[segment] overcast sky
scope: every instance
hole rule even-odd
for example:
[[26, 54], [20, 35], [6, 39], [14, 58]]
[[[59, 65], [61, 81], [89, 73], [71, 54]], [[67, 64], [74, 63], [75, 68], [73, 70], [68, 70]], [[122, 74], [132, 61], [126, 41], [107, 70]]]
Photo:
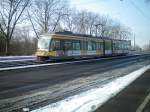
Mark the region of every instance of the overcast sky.
[[145, 0], [70, 0], [70, 3], [72, 7], [74, 7], [79, 10], [84, 10], [82, 9], [89, 11], [98, 13], [102, 15], [106, 15], [119, 21], [124, 25], [131, 28], [132, 30], [135, 34], [136, 40], [136, 44], [140, 45], [141, 47], [145, 44], [149, 44], [148, 43], [150, 40], [150, 3], [145, 2]]

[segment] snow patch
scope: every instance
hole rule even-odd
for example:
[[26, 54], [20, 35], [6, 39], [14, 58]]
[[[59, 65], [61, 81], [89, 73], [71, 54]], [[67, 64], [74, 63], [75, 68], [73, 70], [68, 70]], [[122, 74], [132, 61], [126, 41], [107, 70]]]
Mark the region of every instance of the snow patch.
[[31, 58], [36, 57], [32, 55], [30, 56], [0, 56], [0, 59], [7, 58]]
[[30, 112], [89, 112], [93, 111], [99, 107], [111, 98], [115, 96], [116, 94], [122, 90], [131, 83], [139, 77], [146, 71], [149, 69], [150, 69], [150, 65], [148, 65], [125, 76], [115, 79], [109, 83], [107, 83], [107, 84], [94, 89], [92, 89], [88, 91], [84, 92], [74, 96], [69, 97], [63, 100], [51, 104], [32, 111]]
[[16, 60], [12, 59], [14, 60], [4, 60], [0, 61], [0, 62], [4, 63], [5, 62], [16, 62], [27, 61], [31, 61], [36, 59], [14, 59]]

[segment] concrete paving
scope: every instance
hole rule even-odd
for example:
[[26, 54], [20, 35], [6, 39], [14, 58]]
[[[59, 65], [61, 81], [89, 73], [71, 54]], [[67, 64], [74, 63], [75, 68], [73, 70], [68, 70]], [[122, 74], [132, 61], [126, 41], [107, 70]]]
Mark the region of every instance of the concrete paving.
[[140, 77], [132, 83], [122, 91], [116, 96], [97, 109], [96, 112], [150, 112], [150, 81], [150, 70], [148, 70]]

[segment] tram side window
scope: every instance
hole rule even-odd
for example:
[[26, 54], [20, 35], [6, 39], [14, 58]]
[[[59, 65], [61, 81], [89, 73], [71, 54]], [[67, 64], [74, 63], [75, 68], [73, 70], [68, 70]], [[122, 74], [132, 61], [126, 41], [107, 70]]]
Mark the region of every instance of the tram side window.
[[122, 41], [122, 49], [125, 50], [125, 43], [126, 42]]
[[88, 44], [88, 50], [92, 50], [92, 42], [89, 41]]
[[68, 41], [64, 41], [64, 50], [72, 50], [72, 42], [67, 40]]
[[117, 42], [115, 41], [113, 41], [112, 45], [113, 43], [113, 50], [117, 50]]
[[53, 51], [60, 50], [61, 49], [60, 44], [60, 40], [55, 40], [54, 38], [51, 42], [51, 46], [50, 50]]
[[111, 42], [109, 41], [105, 41], [105, 49], [107, 50], [111, 50]]
[[103, 50], [104, 44], [103, 42], [100, 42], [100, 46], [101, 50]]
[[116, 45], [114, 41], [113, 44], [113, 50], [116, 50]]
[[96, 43], [96, 42], [92, 42], [92, 50], [96, 50], [96, 46], [97, 48]]
[[114, 49], [116, 50], [120, 49], [118, 47], [118, 43], [116, 41], [114, 44]]
[[73, 41], [73, 50], [80, 50], [81, 48], [80, 41]]
[[100, 42], [97, 42], [97, 50], [101, 50]]
[[130, 43], [126, 42], [126, 50], [129, 50], [130, 46]]
[[126, 50], [126, 42], [124, 42], [124, 50]]
[[87, 42], [86, 41], [82, 41], [82, 50], [87, 50]]
[[116, 45], [116, 50], [119, 50], [119, 42], [117, 42]]
[[128, 50], [128, 43], [126, 41], [125, 45], [125, 49]]
[[122, 50], [122, 42], [120, 41], [119, 45], [120, 43], [120, 50]]
[[103, 42], [97, 42], [97, 50], [103, 50]]
[[121, 41], [119, 41], [118, 45], [119, 43], [119, 50], [123, 50], [122, 49]]
[[92, 50], [96, 50], [97, 47], [96, 42], [92, 42]]

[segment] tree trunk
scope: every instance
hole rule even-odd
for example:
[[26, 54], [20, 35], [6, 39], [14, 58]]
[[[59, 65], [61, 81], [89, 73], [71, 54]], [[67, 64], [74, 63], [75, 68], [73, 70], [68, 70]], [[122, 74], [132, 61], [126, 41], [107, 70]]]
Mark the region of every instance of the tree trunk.
[[6, 43], [5, 50], [5, 54], [6, 56], [10, 55], [10, 40], [8, 39], [6, 39]]

